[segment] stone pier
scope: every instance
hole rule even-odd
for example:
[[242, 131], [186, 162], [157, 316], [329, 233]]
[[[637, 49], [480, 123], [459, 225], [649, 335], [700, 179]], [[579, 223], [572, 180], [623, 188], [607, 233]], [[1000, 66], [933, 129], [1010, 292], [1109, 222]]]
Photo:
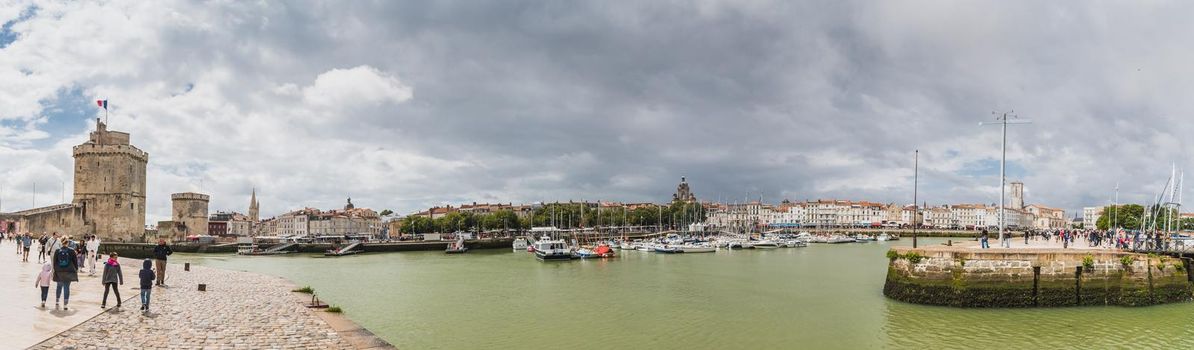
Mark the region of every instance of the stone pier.
[[981, 249], [959, 246], [931, 246], [920, 248], [898, 247], [888, 252], [889, 263], [884, 292], [887, 297], [911, 303], [963, 307], [1040, 307], [1106, 305], [1138, 306], [1190, 301], [1193, 295], [1189, 260], [1102, 249]]

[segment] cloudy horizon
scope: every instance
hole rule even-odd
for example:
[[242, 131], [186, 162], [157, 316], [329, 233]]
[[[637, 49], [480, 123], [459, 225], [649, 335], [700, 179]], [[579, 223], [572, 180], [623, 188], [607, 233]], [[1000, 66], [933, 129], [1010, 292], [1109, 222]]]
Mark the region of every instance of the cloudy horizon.
[[1194, 164], [1185, 152], [1194, 100], [1182, 96], [1194, 83], [1194, 49], [1175, 39], [1194, 32], [1186, 17], [1194, 5], [1180, 2], [1110, 3], [839, 1], [546, 2], [542, 1], [312, 2], [56, 2], [0, 0], [0, 173], [0, 212], [30, 209], [36, 182], [38, 207], [71, 200], [71, 147], [84, 141], [102, 112], [95, 99], [111, 101], [110, 129], [131, 133], [132, 143], [148, 153], [147, 223], [169, 218], [170, 193], [196, 191], [211, 195], [210, 211], [247, 211], [250, 192], [256, 187], [264, 218], [304, 207], [339, 208], [349, 196], [357, 206], [406, 214], [437, 205], [483, 202], [520, 203], [575, 200], [667, 201], [683, 175], [700, 199], [732, 201], [761, 197], [764, 201], [834, 199], [912, 203], [913, 152], [919, 149], [919, 200], [929, 204], [999, 202], [999, 127], [978, 125], [1007, 110], [1033, 123], [1008, 127], [1008, 180], [1025, 182], [1027, 202], [1062, 208], [1073, 218], [1083, 207], [1108, 205], [1118, 183], [1120, 202], [1149, 203], [1166, 182], [1172, 165]]

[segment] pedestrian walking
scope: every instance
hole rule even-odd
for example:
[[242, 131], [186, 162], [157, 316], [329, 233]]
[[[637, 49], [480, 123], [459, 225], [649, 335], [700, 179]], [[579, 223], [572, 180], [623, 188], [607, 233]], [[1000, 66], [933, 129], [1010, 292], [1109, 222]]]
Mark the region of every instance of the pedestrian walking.
[[62, 248], [62, 242], [60, 237], [57, 232], [53, 232], [51, 236], [48, 240], [47, 255], [47, 259], [52, 259], [54, 254], [60, 249]]
[[31, 249], [32, 243], [32, 238], [30, 234], [27, 233], [20, 238], [20, 245], [22, 246], [23, 252], [22, 262], [28, 262], [29, 253]]
[[110, 289], [114, 292], [117, 303], [115, 307], [120, 308], [122, 305], [122, 299], [119, 292], [118, 285], [123, 285], [123, 276], [121, 268], [118, 261], [116, 252], [110, 252], [108, 260], [104, 264], [101, 281], [104, 286], [104, 295], [101, 304], [101, 309], [106, 308], [106, 303], [108, 295]]
[[86, 265], [85, 264], [87, 259], [88, 253], [85, 246], [85, 243], [79, 242], [76, 249], [77, 256], [78, 262], [77, 260], [77, 265], [81, 271]]
[[87, 241], [87, 250], [94, 253], [94, 257], [95, 258], [88, 260], [89, 271], [89, 275], [95, 276], [97, 262], [99, 262], [101, 258], [101, 254], [99, 254], [100, 243], [100, 239], [94, 235], [90, 235]]
[[983, 249], [988, 249], [989, 247], [989, 243], [988, 238], [989, 240], [988, 232], [984, 229], [980, 237], [981, 247]]
[[155, 261], [156, 281], [156, 286], [165, 286], [164, 282], [166, 278], [167, 257], [173, 253], [170, 247], [166, 243], [164, 239], [159, 239], [158, 245], [155, 247], [153, 252]]
[[39, 275], [35, 282], [35, 287], [40, 288], [41, 296], [41, 308], [45, 309], [45, 305], [48, 295], [49, 288], [53, 278], [53, 273], [51, 263], [44, 263], [42, 271]]
[[56, 297], [55, 308], [58, 309], [58, 302], [61, 297], [63, 310], [69, 310], [68, 306], [70, 295], [70, 283], [78, 281], [78, 275], [77, 254], [75, 251], [77, 244], [73, 241], [61, 248], [55, 253], [53, 265], [54, 275], [53, 279], [56, 283]]
[[143, 313], [148, 312], [150, 303], [151, 293], [153, 287], [153, 283], [156, 278], [155, 274], [151, 268], [151, 260], [146, 258], [143, 262], [143, 267], [139, 272], [140, 287], [141, 309]]
[[49, 239], [47, 235], [43, 232], [41, 236], [38, 240], [39, 246], [38, 263], [44, 263], [48, 260], [47, 257], [47, 244]]

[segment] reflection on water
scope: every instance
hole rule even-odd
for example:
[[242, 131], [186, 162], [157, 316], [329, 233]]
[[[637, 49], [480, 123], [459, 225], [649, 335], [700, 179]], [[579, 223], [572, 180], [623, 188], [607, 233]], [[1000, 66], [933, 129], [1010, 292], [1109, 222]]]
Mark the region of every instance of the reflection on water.
[[500, 250], [474, 251], [459, 256], [433, 252], [367, 254], [336, 258], [308, 255], [253, 257], [175, 254], [183, 262], [283, 276], [300, 285], [311, 285], [321, 297], [343, 307], [348, 316], [398, 347], [414, 349], [527, 348], [542, 344], [579, 349], [634, 348], [675, 349], [713, 348], [818, 349], [1041, 348], [1194, 347], [1194, 333], [1185, 326], [1194, 321], [1194, 303], [1138, 308], [1104, 307], [1049, 309], [958, 309], [913, 305], [887, 300], [881, 293], [886, 264], [884, 253], [889, 245], [911, 245], [910, 239], [896, 242], [832, 245], [760, 251], [723, 251], [711, 254], [671, 255], [627, 251], [612, 260], [541, 263], [526, 253]]

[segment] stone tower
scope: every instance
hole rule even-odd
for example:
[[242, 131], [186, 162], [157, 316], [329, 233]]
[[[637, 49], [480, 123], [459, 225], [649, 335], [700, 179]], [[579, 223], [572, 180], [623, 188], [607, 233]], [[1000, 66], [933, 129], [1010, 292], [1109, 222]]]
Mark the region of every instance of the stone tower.
[[93, 233], [105, 240], [115, 241], [120, 240], [130, 241], [143, 235], [145, 226], [146, 178], [147, 153], [130, 144], [130, 137], [128, 133], [107, 130], [106, 125], [97, 119], [95, 131], [91, 133], [88, 141], [73, 148], [74, 164], [74, 195], [72, 204], [81, 211], [83, 231]]
[[259, 221], [259, 204], [256, 198], [255, 193], [255, 188], [254, 188], [251, 196], [250, 205], [248, 211], [250, 220], [253, 224]]
[[691, 191], [689, 186], [686, 181], [686, 178], [682, 176], [680, 184], [677, 187], [676, 191], [673, 195], [673, 201], [692, 202], [696, 201], [695, 195]]
[[1018, 181], [1010, 182], [1010, 199], [1009, 207], [1015, 209], [1024, 209], [1024, 204], [1023, 183]]
[[182, 239], [189, 235], [204, 235], [208, 233], [208, 213], [209, 195], [190, 192], [176, 193], [171, 195], [172, 203], [173, 221], [174, 227], [172, 233], [173, 239]]

